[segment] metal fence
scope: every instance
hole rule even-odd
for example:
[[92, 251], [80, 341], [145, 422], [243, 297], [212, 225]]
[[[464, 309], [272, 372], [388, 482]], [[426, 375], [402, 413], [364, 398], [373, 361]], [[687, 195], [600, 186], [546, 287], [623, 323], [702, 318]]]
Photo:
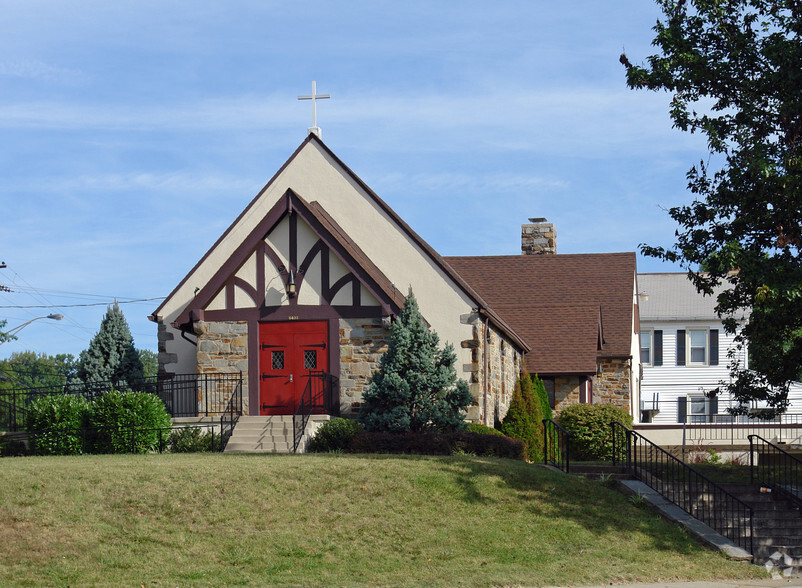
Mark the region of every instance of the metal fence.
[[802, 507], [802, 461], [795, 455], [757, 435], [750, 435], [750, 477], [753, 484], [758, 483], [775, 489], [792, 499], [798, 508]]
[[[613, 429], [624, 434], [624, 448], [618, 444], [614, 449], [614, 460], [618, 461], [623, 456], [626, 467], [633, 475], [689, 514], [713, 528], [749, 552], [753, 552], [752, 538], [753, 534], [753, 509], [694, 469], [634, 431], [628, 429], [620, 423], [613, 423]], [[617, 440], [620, 435], [614, 434], [612, 439]]]
[[[141, 391], [156, 394], [162, 399], [169, 414], [174, 417], [198, 417], [203, 416], [216, 417], [221, 416], [229, 405], [230, 399], [236, 394], [242, 395], [243, 387], [243, 377], [242, 373], [230, 374], [161, 374], [155, 377], [144, 378], [135, 382], [117, 381], [71, 382], [55, 386], [46, 386], [0, 390], [0, 431], [24, 431], [28, 408], [38, 397], [59, 394], [79, 395], [91, 400], [112, 389]], [[238, 409], [242, 410], [241, 400]]]

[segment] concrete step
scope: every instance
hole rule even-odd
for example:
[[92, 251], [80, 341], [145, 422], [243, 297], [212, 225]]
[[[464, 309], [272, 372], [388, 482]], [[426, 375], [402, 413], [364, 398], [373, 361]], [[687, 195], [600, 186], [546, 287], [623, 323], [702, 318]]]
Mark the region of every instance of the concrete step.
[[[241, 416], [224, 450], [231, 453], [289, 453], [293, 451], [295, 436], [292, 416]], [[306, 434], [310, 431], [319, 423], [329, 420], [329, 415], [311, 415], [307, 424], [307, 429], [299, 445], [299, 451], [304, 451], [306, 443]]]

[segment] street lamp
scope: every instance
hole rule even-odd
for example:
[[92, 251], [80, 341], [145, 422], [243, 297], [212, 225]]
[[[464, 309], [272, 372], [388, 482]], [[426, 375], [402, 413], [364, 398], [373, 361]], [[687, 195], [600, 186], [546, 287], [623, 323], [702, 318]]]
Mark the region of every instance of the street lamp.
[[[36, 317], [22, 324], [15, 327], [4, 333], [7, 337], [12, 337], [21, 330], [28, 325], [37, 320], [43, 319], [62, 320], [64, 316], [61, 314], [52, 314], [44, 316]], [[4, 341], [0, 340], [1, 345]]]

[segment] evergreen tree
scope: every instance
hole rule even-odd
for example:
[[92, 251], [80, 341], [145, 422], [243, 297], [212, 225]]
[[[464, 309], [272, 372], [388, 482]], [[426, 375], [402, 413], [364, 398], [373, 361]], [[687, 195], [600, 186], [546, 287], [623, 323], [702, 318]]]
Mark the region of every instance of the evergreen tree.
[[88, 349], [81, 352], [78, 363], [78, 376], [85, 384], [96, 384], [114, 381], [116, 387], [129, 387], [135, 389], [141, 387], [143, 380], [143, 366], [134, 345], [128, 324], [116, 301], [113, 306], [108, 307], [98, 332], [91, 341]]
[[509, 409], [502, 422], [501, 430], [506, 436], [518, 439], [526, 444], [527, 459], [531, 461], [538, 461], [542, 460], [543, 438], [543, 428], [542, 423], [543, 415], [540, 400], [535, 393], [532, 380], [528, 373], [524, 372], [519, 378], [516, 383]]
[[407, 432], [433, 428], [444, 430], [459, 430], [464, 428], [464, 409], [474, 401], [466, 382], [456, 378], [456, 354], [450, 344], [439, 350], [439, 336], [429, 329], [419, 311], [416, 299], [410, 289], [403, 309], [391, 327], [391, 337], [387, 352], [381, 357], [379, 370], [372, 378], [359, 415], [359, 420], [367, 431]]
[[532, 380], [535, 396], [540, 400], [542, 417], [544, 419], [553, 419], [553, 412], [549, 403], [548, 393], [543, 382], [536, 373], [535, 375], [532, 375]]

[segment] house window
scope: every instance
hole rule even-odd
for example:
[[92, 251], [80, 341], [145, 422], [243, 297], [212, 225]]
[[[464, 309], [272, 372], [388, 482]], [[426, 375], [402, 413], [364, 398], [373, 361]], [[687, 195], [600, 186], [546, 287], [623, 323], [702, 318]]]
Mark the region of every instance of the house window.
[[706, 329], [692, 329], [687, 331], [688, 349], [688, 365], [707, 365], [708, 333]]
[[678, 330], [676, 341], [676, 365], [681, 366], [717, 366], [719, 362], [719, 329], [703, 329]]
[[641, 331], [640, 336], [640, 360], [643, 365], [652, 365], [652, 330], [647, 330], [645, 331]]
[[679, 423], [699, 424], [700, 423], [713, 423], [717, 422], [718, 406], [718, 399], [714, 396], [709, 398], [703, 394], [689, 394], [686, 396], [680, 396], [677, 400], [677, 415]]
[[703, 423], [708, 422], [709, 410], [708, 398], [700, 395], [689, 395], [687, 405], [687, 422], [692, 423]]

